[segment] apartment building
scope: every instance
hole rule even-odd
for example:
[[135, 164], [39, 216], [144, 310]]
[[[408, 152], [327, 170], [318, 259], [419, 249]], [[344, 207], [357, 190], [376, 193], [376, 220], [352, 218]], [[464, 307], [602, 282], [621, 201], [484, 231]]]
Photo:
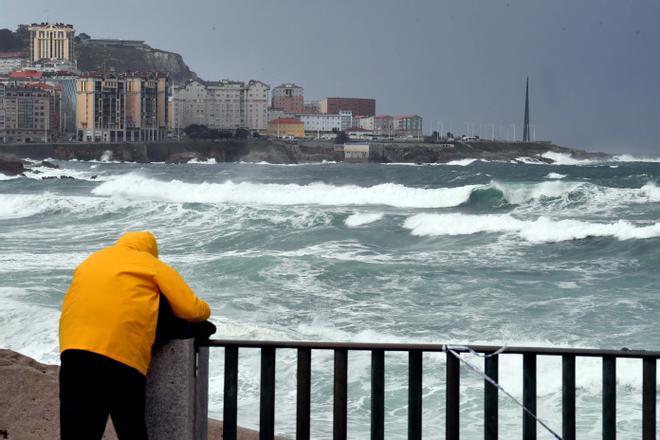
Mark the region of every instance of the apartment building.
[[44, 60], [53, 60], [51, 59], [66, 60], [72, 62], [75, 60], [74, 53], [74, 44], [75, 30], [73, 25], [60, 23], [42, 23], [38, 24], [34, 23], [28, 27], [30, 35], [30, 62], [35, 63]]
[[322, 113], [337, 114], [341, 111], [351, 111], [354, 116], [373, 116], [376, 112], [376, 99], [354, 98], [344, 98], [330, 97], [321, 100], [319, 104], [321, 114]]
[[415, 115], [400, 115], [398, 116], [392, 116], [392, 124], [394, 132], [397, 136], [405, 136], [422, 137], [422, 117]]
[[4, 75], [16, 70], [20, 70], [28, 64], [28, 52], [0, 52], [0, 74]]
[[299, 114], [305, 112], [304, 95], [304, 89], [296, 84], [290, 83], [285, 83], [273, 88], [272, 93], [272, 107], [281, 109], [286, 113]]
[[342, 130], [342, 119], [340, 115], [336, 114], [302, 114], [297, 116], [304, 125], [304, 131], [311, 133], [321, 133], [336, 132]]
[[79, 78], [76, 83], [77, 106], [76, 111], [77, 140], [87, 142], [125, 142], [162, 140], [166, 137], [168, 116], [168, 80], [166, 75], [154, 72], [131, 72], [122, 74], [89, 73]]
[[268, 135], [274, 137], [282, 138], [287, 137], [301, 138], [304, 137], [305, 126], [303, 122], [295, 118], [280, 118], [268, 122]]
[[210, 128], [221, 129], [233, 129], [242, 128], [265, 133], [268, 127], [268, 95], [270, 86], [260, 81], [252, 80], [247, 83], [229, 80], [209, 81], [192, 80], [184, 84], [173, 87], [172, 100], [173, 115], [171, 128], [181, 130], [192, 124], [206, 125]]
[[42, 83], [25, 83], [14, 81], [10, 82], [0, 83], [0, 143], [21, 143], [44, 142], [55, 140], [58, 135], [58, 126], [59, 116], [58, 112], [59, 100], [58, 90]]

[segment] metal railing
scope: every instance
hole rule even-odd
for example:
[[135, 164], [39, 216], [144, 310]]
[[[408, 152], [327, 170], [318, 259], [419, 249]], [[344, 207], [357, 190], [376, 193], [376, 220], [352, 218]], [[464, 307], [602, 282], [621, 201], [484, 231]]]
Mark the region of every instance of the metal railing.
[[[460, 394], [460, 360], [454, 353], [474, 352], [489, 355], [484, 359], [485, 375], [498, 383], [499, 347], [475, 345], [469, 346], [445, 346], [437, 344], [361, 343], [230, 340], [207, 340], [198, 342], [199, 347], [225, 347], [224, 396], [223, 423], [225, 440], [235, 440], [237, 433], [237, 396], [239, 348], [261, 348], [260, 418], [259, 429], [260, 439], [273, 439], [275, 415], [275, 362], [277, 349], [296, 349], [297, 355], [296, 440], [308, 440], [310, 436], [311, 350], [333, 350], [334, 357], [333, 440], [347, 439], [347, 363], [349, 351], [371, 351], [371, 440], [384, 440], [385, 363], [384, 352], [407, 352], [409, 359], [408, 402], [408, 439], [422, 439], [422, 355], [426, 352], [446, 352], [446, 409], [445, 438], [449, 440], [459, 439]], [[523, 355], [523, 404], [532, 414], [536, 415], [537, 387], [537, 356], [560, 356], [562, 360], [562, 440], [574, 440], [576, 429], [576, 357], [602, 358], [602, 436], [604, 440], [614, 440], [616, 436], [616, 358], [641, 359], [643, 363], [642, 418], [642, 440], [656, 439], [656, 362], [660, 355], [660, 351], [580, 349], [574, 348], [523, 347], [506, 347], [504, 354]], [[484, 439], [491, 440], [498, 438], [498, 387], [484, 379]], [[537, 422], [534, 416], [523, 411], [522, 430], [523, 440], [536, 440]]]

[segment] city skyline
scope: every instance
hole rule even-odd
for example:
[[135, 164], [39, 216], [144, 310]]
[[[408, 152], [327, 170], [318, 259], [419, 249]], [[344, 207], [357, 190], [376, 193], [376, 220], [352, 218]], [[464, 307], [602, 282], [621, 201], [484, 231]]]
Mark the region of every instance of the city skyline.
[[[660, 6], [651, 2], [604, 2], [586, 1], [576, 5], [564, 0], [552, 3], [516, 1], [416, 2], [407, 6], [399, 2], [362, 2], [356, 6], [340, 0], [330, 5], [310, 5], [299, 1], [265, 2], [199, 2], [184, 10], [175, 2], [144, 2], [134, 6], [136, 13], [113, 20], [124, 8], [108, 11], [108, 19], [98, 20], [98, 10], [92, 5], [76, 1], [59, 4], [38, 0], [30, 8], [6, 7], [0, 25], [14, 30], [18, 24], [45, 20], [66, 22], [96, 38], [143, 39], [153, 47], [180, 53], [189, 67], [204, 79], [258, 79], [274, 85], [291, 82], [305, 87], [305, 100], [334, 96], [374, 97], [378, 102], [378, 113], [409, 113], [424, 116], [426, 132], [437, 131], [472, 134], [511, 132], [515, 123], [518, 139], [522, 136], [521, 112], [524, 105], [525, 77], [530, 76], [530, 101], [534, 103], [531, 137], [552, 140], [563, 145], [610, 152], [658, 153], [660, 90], [656, 85], [660, 67], [654, 56], [660, 36], [652, 21]], [[158, 20], [143, 21], [140, 13], [158, 6]]]

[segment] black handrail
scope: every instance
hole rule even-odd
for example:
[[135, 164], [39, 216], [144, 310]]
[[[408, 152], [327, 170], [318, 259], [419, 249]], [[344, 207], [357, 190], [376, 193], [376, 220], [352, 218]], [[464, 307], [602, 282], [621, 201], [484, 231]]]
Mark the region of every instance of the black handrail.
[[[347, 351], [370, 351], [372, 356], [371, 423], [371, 440], [384, 440], [384, 352], [409, 352], [408, 439], [422, 439], [422, 361], [424, 352], [446, 352], [446, 440], [459, 439], [460, 389], [460, 360], [447, 349], [457, 353], [474, 352], [491, 355], [485, 359], [485, 374], [497, 383], [499, 354], [515, 354], [523, 356], [523, 404], [531, 413], [536, 414], [537, 388], [537, 356], [562, 356], [562, 439], [575, 440], [575, 357], [599, 357], [603, 359], [603, 439], [616, 439], [616, 358], [635, 358], [643, 360], [642, 421], [642, 440], [656, 439], [656, 366], [660, 351], [541, 347], [506, 347], [503, 352], [499, 346], [386, 343], [235, 340], [201, 340], [196, 343], [201, 347], [225, 347], [224, 430], [223, 439], [236, 440], [238, 359], [239, 348], [261, 348], [260, 439], [272, 439], [274, 434], [275, 378], [275, 353], [277, 349], [296, 349], [298, 354], [296, 440], [310, 440], [310, 412], [311, 350], [334, 350], [333, 439], [346, 440], [347, 432]], [[498, 439], [498, 388], [484, 379], [484, 439], [491, 440]], [[523, 440], [536, 440], [537, 420], [523, 411]]]

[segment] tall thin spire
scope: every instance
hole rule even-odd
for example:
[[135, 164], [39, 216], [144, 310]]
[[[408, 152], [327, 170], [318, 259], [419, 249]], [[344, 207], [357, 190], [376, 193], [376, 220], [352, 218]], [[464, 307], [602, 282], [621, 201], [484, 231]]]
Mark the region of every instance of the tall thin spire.
[[524, 117], [523, 140], [523, 142], [530, 142], [529, 129], [529, 79], [527, 76], [526, 83], [525, 106]]

